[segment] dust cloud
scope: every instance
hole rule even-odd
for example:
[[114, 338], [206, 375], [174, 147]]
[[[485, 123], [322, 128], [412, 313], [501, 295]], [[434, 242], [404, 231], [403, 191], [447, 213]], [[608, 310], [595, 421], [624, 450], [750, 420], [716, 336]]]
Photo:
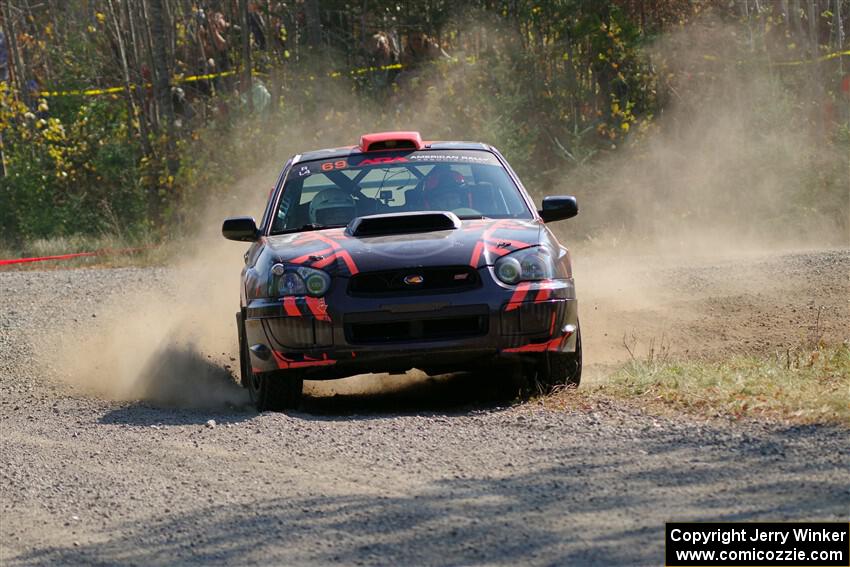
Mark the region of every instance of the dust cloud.
[[[759, 268], [763, 258], [800, 250], [847, 248], [850, 244], [850, 156], [833, 142], [835, 124], [826, 122], [817, 103], [830, 86], [815, 68], [783, 73], [762, 58], [740, 50], [735, 28], [708, 21], [663, 38], [648, 49], [654, 64], [662, 72], [657, 94], [668, 98], [663, 111], [645, 131], [638, 126], [622, 146], [571, 172], [551, 192], [577, 195], [581, 212], [577, 218], [553, 228], [572, 249], [581, 307], [587, 363], [615, 364], [631, 359], [625, 343], [641, 358], [662, 342], [678, 355], [742, 348], [721, 338], [728, 330], [709, 321], [722, 319], [716, 308], [745, 301], [768, 311], [774, 308], [758, 299], [771, 293], [792, 298], [793, 288], [779, 294], [776, 273]], [[745, 267], [746, 277], [728, 277], [736, 272], [725, 268], [733, 262]], [[713, 334], [692, 334], [693, 328], [712, 328]], [[810, 294], [806, 301], [821, 301]]]
[[[577, 194], [581, 210], [579, 217], [553, 227], [573, 252], [582, 306], [586, 364], [620, 361], [626, 355], [620, 339], [638, 325], [616, 315], [625, 311], [667, 313], [683, 307], [677, 302], [689, 293], [655, 276], [654, 264], [706, 256], [721, 258], [748, 252], [815, 246], [847, 246], [850, 241], [847, 224], [850, 189], [824, 188], [816, 173], [824, 168], [845, 167], [847, 158], [825, 142], [824, 133], [808, 125], [795, 100], [768, 67], [736, 64], [742, 54], [728, 52], [728, 28], [713, 26], [690, 29], [664, 39], [653, 46], [651, 56], [677, 72], [680, 82], [660, 86], [671, 100], [647, 130], [635, 132], [625, 148], [609, 152], [587, 166], [570, 168], [544, 191], [530, 187], [537, 200], [545, 194]], [[96, 326], [86, 333], [62, 332], [61, 356], [70, 361], [66, 380], [111, 400], [141, 400], [166, 405], [205, 406], [247, 403], [245, 392], [236, 385], [238, 370], [235, 318], [239, 300], [238, 282], [245, 245], [224, 240], [219, 233], [223, 217], [258, 213], [286, 157], [310, 148], [354, 144], [364, 131], [419, 129], [427, 139], [436, 132], [457, 131], [434, 102], [441, 89], [428, 86], [451, 84], [456, 96], [462, 96], [462, 65], [455, 72], [416, 77], [408, 90], [393, 95], [416, 113], [399, 114], [369, 105], [340, 83], [318, 80], [313, 115], [268, 132], [266, 161], [258, 166], [256, 156], [245, 156], [246, 169], [234, 173], [240, 181], [204, 211], [197, 235], [187, 241], [180, 258], [169, 270], [167, 286], [105, 306]], [[308, 386], [308, 392], [370, 392], [398, 384], [402, 377], [364, 376], [344, 384]], [[733, 63], [706, 63], [701, 53], [720, 53]], [[485, 139], [498, 147], [501, 140]], [[474, 138], [474, 131], [458, 137]]]
[[577, 194], [584, 208], [570, 231], [591, 248], [637, 254], [733, 256], [742, 252], [758, 252], [850, 245], [850, 155], [832, 140], [838, 125], [824, 114], [827, 88], [837, 88], [837, 82], [814, 67], [782, 72], [761, 57], [736, 49], [736, 28], [707, 21], [663, 38], [650, 48], [651, 58], [661, 70], [657, 96], [667, 100], [663, 111], [644, 132], [639, 124], [624, 147], [572, 172], [556, 189]]

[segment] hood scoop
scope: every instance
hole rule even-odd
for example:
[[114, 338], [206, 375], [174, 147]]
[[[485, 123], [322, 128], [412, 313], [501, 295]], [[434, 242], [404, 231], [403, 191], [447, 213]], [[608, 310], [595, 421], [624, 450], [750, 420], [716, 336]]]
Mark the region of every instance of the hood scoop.
[[434, 212], [411, 212], [373, 215], [360, 217], [353, 219], [348, 226], [346, 232], [350, 235], [356, 237], [363, 237], [450, 230], [461, 228], [461, 220], [451, 212], [436, 211]]

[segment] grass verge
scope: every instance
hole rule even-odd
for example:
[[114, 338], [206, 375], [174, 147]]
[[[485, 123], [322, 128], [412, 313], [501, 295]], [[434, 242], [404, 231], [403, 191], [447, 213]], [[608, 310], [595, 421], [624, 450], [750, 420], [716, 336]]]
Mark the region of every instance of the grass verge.
[[[142, 266], [159, 265], [165, 263], [170, 254], [169, 247], [155, 242], [149, 239], [134, 239], [130, 240], [114, 235], [104, 235], [96, 237], [84, 236], [58, 237], [47, 239], [37, 239], [27, 243], [22, 249], [14, 249], [0, 245], [0, 259], [9, 259], [52, 256], [78, 253], [104, 251], [99, 255], [28, 263], [14, 264], [0, 268], [7, 270], [48, 270], [98, 266], [106, 267]], [[131, 252], [113, 253], [109, 251], [118, 251], [127, 249], [139, 249]]]
[[638, 402], [643, 407], [665, 407], [710, 417], [779, 419], [797, 423], [832, 423], [850, 427], [850, 341], [835, 345], [820, 344], [807, 348], [799, 347], [769, 356], [736, 356], [721, 361], [675, 360], [659, 357], [632, 360], [615, 371], [603, 381], [582, 386], [576, 393], [585, 402], [601, 396]]

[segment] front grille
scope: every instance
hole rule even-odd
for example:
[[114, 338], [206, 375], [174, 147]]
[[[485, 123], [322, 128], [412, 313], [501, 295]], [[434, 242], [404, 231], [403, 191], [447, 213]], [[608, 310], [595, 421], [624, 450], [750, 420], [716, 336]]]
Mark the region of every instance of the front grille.
[[323, 321], [310, 317], [277, 317], [262, 319], [266, 331], [279, 345], [290, 348], [310, 348], [318, 346], [327, 346], [333, 344], [333, 338], [332, 325], [330, 321]]
[[[458, 292], [478, 288], [481, 284], [479, 275], [476, 270], [465, 265], [455, 267], [439, 267], [417, 268], [360, 273], [350, 278], [348, 289], [350, 295], [358, 296], [379, 295], [402, 295], [428, 293]], [[420, 277], [422, 283], [413, 283]]]
[[486, 334], [488, 330], [488, 317], [484, 315], [464, 315], [449, 317], [433, 317], [398, 321], [359, 322], [346, 324], [346, 330], [347, 340], [353, 344], [367, 344], [430, 340], [447, 340]]

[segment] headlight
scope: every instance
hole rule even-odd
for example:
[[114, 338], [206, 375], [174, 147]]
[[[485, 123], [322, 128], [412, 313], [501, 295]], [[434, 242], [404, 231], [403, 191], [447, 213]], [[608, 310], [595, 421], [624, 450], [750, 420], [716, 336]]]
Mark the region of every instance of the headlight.
[[517, 251], [500, 258], [495, 264], [495, 272], [500, 281], [512, 285], [522, 281], [535, 281], [551, 279], [554, 273], [554, 261], [548, 249], [540, 246], [536, 246]]
[[328, 291], [331, 281], [330, 276], [324, 271], [307, 267], [289, 266], [278, 263], [271, 266], [270, 291], [270, 296], [277, 296], [309, 295], [316, 297], [322, 296]]

